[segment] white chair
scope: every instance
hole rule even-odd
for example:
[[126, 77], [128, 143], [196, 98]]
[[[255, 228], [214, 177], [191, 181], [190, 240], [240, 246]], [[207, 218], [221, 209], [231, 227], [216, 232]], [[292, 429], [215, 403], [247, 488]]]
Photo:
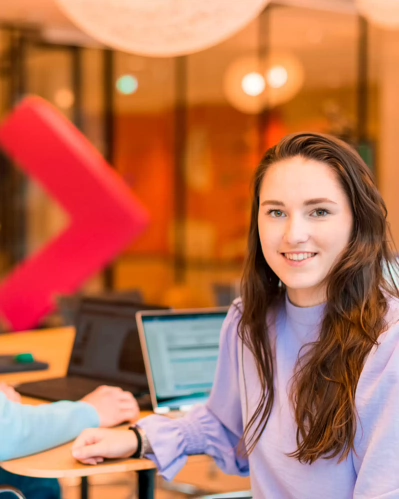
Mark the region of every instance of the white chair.
[[10, 486], [0, 486], [0, 494], [8, 492], [8, 493], [12, 493], [19, 499], [26, 499], [26, 498], [22, 493], [22, 492], [15, 488]]

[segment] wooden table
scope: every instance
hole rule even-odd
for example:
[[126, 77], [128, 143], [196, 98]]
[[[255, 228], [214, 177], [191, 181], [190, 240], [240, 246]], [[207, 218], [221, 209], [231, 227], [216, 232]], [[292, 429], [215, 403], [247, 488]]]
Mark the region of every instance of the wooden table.
[[[66, 477], [81, 477], [81, 499], [87, 499], [89, 494], [88, 477], [97, 474], [131, 471], [136, 471], [138, 475], [138, 499], [153, 499], [155, 492], [155, 481], [156, 469], [153, 462], [146, 459], [140, 460], [128, 459], [107, 461], [96, 466], [84, 465], [78, 462], [72, 457], [71, 450], [72, 443], [68, 443], [44, 452], [25, 457], [4, 462], [0, 464], [4, 469], [15, 474], [33, 477], [61, 478]], [[32, 353], [36, 359], [50, 364], [49, 369], [44, 371], [35, 371], [0, 375], [0, 380], [11, 385], [48, 378], [64, 376], [66, 373], [75, 333], [74, 328], [59, 328], [31, 332], [0, 335], [0, 354], [15, 354], [27, 352]], [[23, 396], [23, 402], [36, 405], [45, 402]]]

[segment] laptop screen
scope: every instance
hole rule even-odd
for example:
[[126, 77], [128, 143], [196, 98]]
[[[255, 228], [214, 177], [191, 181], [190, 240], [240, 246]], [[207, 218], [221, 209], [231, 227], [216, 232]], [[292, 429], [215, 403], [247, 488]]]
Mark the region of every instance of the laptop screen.
[[138, 310], [158, 309], [160, 307], [130, 302], [108, 302], [91, 298], [83, 299], [77, 315], [75, 340], [68, 369], [68, 375], [75, 375], [101, 379], [109, 383], [125, 383], [148, 389], [147, 382], [135, 315]]
[[143, 312], [138, 314], [138, 323], [144, 356], [150, 371], [149, 381], [152, 398], [156, 400], [156, 406], [173, 408], [177, 406], [194, 403], [208, 397], [213, 384], [218, 357], [220, 333], [222, 325], [227, 313], [228, 307], [221, 307], [217, 309], [203, 309], [195, 311]]

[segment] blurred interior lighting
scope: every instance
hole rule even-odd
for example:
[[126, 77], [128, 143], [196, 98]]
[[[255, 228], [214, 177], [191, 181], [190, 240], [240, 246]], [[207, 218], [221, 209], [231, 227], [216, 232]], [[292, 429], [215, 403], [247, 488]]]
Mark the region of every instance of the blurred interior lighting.
[[223, 83], [225, 96], [231, 105], [242, 112], [249, 114], [256, 114], [267, 108], [271, 108], [291, 100], [300, 90], [304, 82], [304, 70], [300, 61], [292, 54], [281, 52], [272, 52], [261, 62], [257, 56], [249, 56], [238, 58], [230, 64], [225, 73]]
[[225, 40], [246, 26], [262, 12], [270, 0], [248, 0], [242, 1], [218, 0], [79, 0], [55, 0], [66, 16], [85, 33], [101, 43], [118, 50], [154, 57], [169, 57], [192, 53], [208, 48]]
[[124, 95], [129, 95], [133, 94], [137, 91], [138, 87], [138, 81], [136, 77], [132, 75], [124, 75], [120, 77], [119, 77], [116, 82], [116, 87], [119, 92]]
[[57, 106], [62, 109], [70, 109], [73, 105], [75, 100], [73, 92], [70, 89], [66, 88], [62, 88], [58, 90], [57, 90], [54, 96], [54, 101]]
[[277, 89], [281, 88], [287, 83], [288, 79], [288, 73], [285, 67], [281, 66], [274, 66], [267, 71], [267, 84], [271, 87]]
[[256, 96], [261, 95], [265, 88], [265, 80], [263, 76], [259, 73], [255, 72], [251, 72], [244, 76], [242, 80], [242, 88], [245, 93], [250, 96]]
[[360, 14], [364, 16], [370, 22], [383, 28], [394, 29], [399, 27], [399, 0], [355, 0], [356, 6]]

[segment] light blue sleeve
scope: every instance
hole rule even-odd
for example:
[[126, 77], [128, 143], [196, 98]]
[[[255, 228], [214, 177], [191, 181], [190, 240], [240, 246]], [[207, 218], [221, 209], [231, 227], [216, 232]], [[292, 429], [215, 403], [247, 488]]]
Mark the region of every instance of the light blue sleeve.
[[186, 465], [188, 455], [206, 454], [214, 458], [219, 467], [227, 474], [237, 474], [243, 476], [248, 476], [249, 470], [247, 459], [238, 455], [237, 446], [243, 433], [241, 409], [238, 376], [237, 345], [238, 341], [237, 328], [239, 317], [237, 309], [233, 304], [223, 325], [221, 334], [219, 358], [215, 380], [210, 399], [206, 405], [198, 406], [183, 418], [179, 419], [172, 419], [162, 416], [151, 416], [140, 421], [138, 425], [145, 430], [154, 453], [147, 456], [155, 462], [160, 472], [165, 479], [170, 480]]
[[382, 335], [380, 345], [371, 352], [366, 362], [358, 384], [356, 396], [356, 403], [359, 419], [355, 443], [355, 451], [353, 459], [354, 466], [357, 476], [354, 492], [354, 499], [399, 499], [399, 327], [396, 325]]
[[64, 401], [51, 404], [45, 404], [37, 406], [25, 405], [9, 401], [4, 394], [0, 392], [0, 462], [39, 452], [65, 443], [74, 439], [86, 428], [99, 426], [99, 417], [94, 407], [84, 402], [72, 402]]

